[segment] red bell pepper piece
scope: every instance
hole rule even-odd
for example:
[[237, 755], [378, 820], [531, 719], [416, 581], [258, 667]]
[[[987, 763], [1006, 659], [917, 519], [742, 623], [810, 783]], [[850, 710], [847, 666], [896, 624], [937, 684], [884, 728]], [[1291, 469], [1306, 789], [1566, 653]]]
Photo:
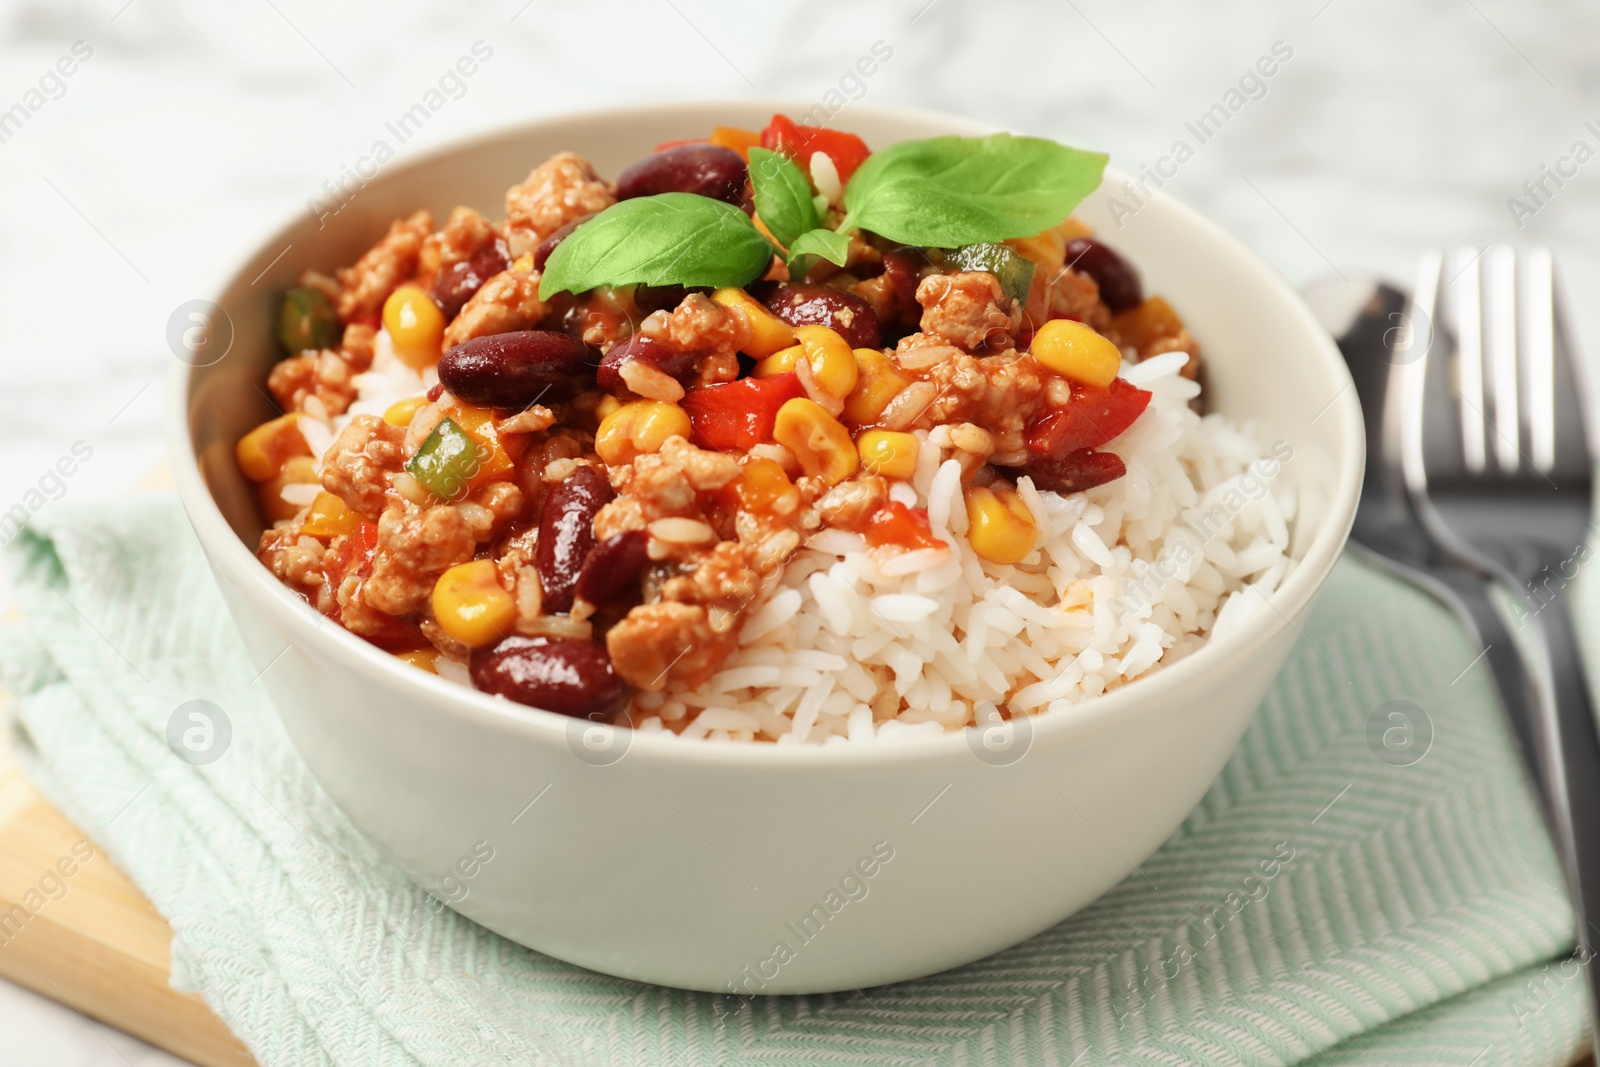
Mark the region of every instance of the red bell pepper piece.
[[1070, 400], [1065, 407], [1048, 409], [1036, 418], [1027, 428], [1026, 443], [1031, 455], [1042, 458], [1057, 457], [1081, 450], [1098, 448], [1108, 443], [1129, 428], [1149, 404], [1152, 394], [1118, 377], [1105, 389], [1073, 381]]
[[939, 548], [947, 544], [932, 533], [929, 517], [925, 508], [913, 508], [896, 501], [889, 501], [877, 510], [868, 521], [864, 536], [870, 546], [894, 545], [908, 549]]
[[1024, 467], [1024, 472], [1031, 477], [1038, 489], [1065, 494], [1080, 492], [1115, 480], [1126, 475], [1126, 466], [1120, 456], [1110, 452], [1099, 452], [1086, 448], [1053, 457], [1035, 457]]
[[842, 182], [846, 182], [872, 152], [861, 138], [851, 133], [800, 124], [778, 113], [761, 133], [761, 146], [790, 158], [809, 174], [811, 156], [819, 151], [829, 156]]
[[327, 582], [335, 590], [350, 573], [363, 578], [370, 574], [378, 542], [378, 526], [371, 521], [361, 520], [352, 534], [342, 540], [337, 548], [333, 562], [327, 568]]
[[745, 451], [757, 444], [770, 440], [778, 410], [786, 401], [806, 395], [797, 374], [788, 372], [764, 378], [746, 378], [727, 383], [700, 387], [689, 390], [680, 403], [691, 420], [693, 443], [700, 447], [720, 451]]

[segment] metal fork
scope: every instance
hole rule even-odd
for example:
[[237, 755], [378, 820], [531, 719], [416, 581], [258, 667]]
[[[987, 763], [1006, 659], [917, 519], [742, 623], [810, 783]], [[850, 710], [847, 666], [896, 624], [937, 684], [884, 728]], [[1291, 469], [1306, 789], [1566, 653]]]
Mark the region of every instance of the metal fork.
[[[1580, 958], [1587, 963], [1600, 939], [1600, 735], [1565, 589], [1588, 556], [1587, 542], [1592, 529], [1592, 459], [1580, 373], [1558, 310], [1550, 252], [1496, 247], [1425, 255], [1411, 313], [1417, 328], [1455, 336], [1453, 358], [1420, 365], [1407, 386], [1402, 424], [1402, 463], [1407, 489], [1421, 520], [1445, 553], [1517, 594], [1521, 625], [1536, 639], [1523, 645], [1537, 704], [1533, 733], [1558, 849], [1563, 855], [1578, 917]], [[1590, 973], [1591, 1024], [1600, 1014], [1596, 977]]]

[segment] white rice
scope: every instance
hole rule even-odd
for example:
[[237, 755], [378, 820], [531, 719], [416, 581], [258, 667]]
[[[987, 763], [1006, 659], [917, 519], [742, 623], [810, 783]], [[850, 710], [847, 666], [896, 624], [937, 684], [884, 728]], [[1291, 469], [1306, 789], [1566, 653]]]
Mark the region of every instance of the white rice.
[[1112, 447], [1128, 463], [1127, 477], [1071, 497], [1039, 491], [1024, 477], [1017, 488], [1042, 531], [1039, 546], [1016, 566], [984, 562], [970, 548], [958, 466], [922, 433], [917, 473], [892, 495], [906, 505], [927, 507], [934, 531], [950, 548], [912, 551], [869, 549], [858, 535], [829, 529], [812, 536], [745, 618], [740, 648], [706, 684], [640, 695], [633, 712], [635, 727], [689, 738], [756, 739], [809, 744], [901, 739], [957, 731], [989, 715], [1058, 712], [1177, 661], [1266, 607], [1266, 599], [1292, 572], [1296, 511], [1291, 482], [1280, 470], [1293, 451], [1219, 415], [1198, 416], [1189, 406], [1200, 387], [1179, 374], [1188, 357], [1172, 352], [1123, 368], [1123, 377], [1155, 394], [1149, 408]]
[[[893, 485], [890, 498], [927, 509], [933, 530], [950, 547], [909, 551], [870, 547], [855, 533], [828, 528], [813, 534], [745, 616], [738, 649], [705, 685], [638, 694], [631, 715], [636, 729], [693, 739], [817, 744], [896, 740], [954, 732], [990, 716], [1059, 712], [1179, 660], [1268, 607], [1265, 600], [1292, 573], [1305, 536], [1293, 480], [1280, 470], [1294, 451], [1218, 414], [1199, 416], [1189, 406], [1201, 388], [1179, 374], [1188, 356], [1171, 352], [1122, 368], [1122, 377], [1154, 394], [1147, 411], [1110, 447], [1127, 461], [1127, 477], [1070, 497], [1036, 489], [1026, 476], [1016, 486], [1042, 533], [1036, 549], [1016, 566], [983, 562], [969, 546], [959, 467], [919, 430], [922, 446], [912, 481]], [[379, 332], [372, 369], [354, 379], [360, 394], [348, 413], [324, 425], [308, 418], [299, 423], [315, 456], [322, 456], [351, 414], [381, 414], [395, 401], [424, 394], [437, 380], [434, 370], [418, 374], [395, 357], [385, 332]], [[439, 674], [470, 685], [466, 669], [440, 656]]]

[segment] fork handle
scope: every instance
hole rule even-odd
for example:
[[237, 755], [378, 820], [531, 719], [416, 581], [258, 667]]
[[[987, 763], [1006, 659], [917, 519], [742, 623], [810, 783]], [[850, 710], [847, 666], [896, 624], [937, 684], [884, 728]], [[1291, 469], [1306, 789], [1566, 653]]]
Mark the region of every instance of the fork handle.
[[1552, 745], [1548, 727], [1543, 727], [1539, 719], [1541, 712], [1523, 655], [1516, 645], [1507, 622], [1490, 597], [1491, 583], [1481, 574], [1451, 565], [1432, 567], [1427, 573], [1444, 587], [1438, 594], [1471, 630], [1485, 651], [1483, 656], [1495, 684], [1525, 768], [1541, 802], [1540, 807], [1554, 833], [1557, 823], [1554, 808], [1558, 802], [1550, 789]]
[[[1600, 860], [1600, 735], [1574, 624], [1565, 598], [1559, 598], [1534, 617], [1547, 655], [1550, 685], [1545, 697], [1549, 702], [1557, 757], [1551, 768], [1551, 795], [1557, 798], [1554, 814], [1559, 842], [1568, 859], [1568, 875], [1577, 909], [1581, 954], [1586, 960], [1600, 938]], [[1591, 983], [1591, 989], [1600, 988], [1600, 983]]]

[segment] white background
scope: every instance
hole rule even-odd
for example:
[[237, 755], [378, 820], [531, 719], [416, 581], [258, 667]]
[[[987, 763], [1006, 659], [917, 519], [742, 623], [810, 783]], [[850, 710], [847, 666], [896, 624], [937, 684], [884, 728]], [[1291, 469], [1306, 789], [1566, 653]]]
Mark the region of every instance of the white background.
[[[1582, 341], [1599, 352], [1600, 158], [1590, 162], [1518, 231], [1505, 201], [1582, 138], [1600, 150], [1600, 65], [1600, 5], [1506, 0], [1283, 0], [999, 2], [920, 0], [868, 6], [835, 0], [754, 4], [675, 0], [607, 4], [512, 0], [434, 6], [265, 0], [202, 4], [155, 0], [0, 3], [0, 111], [16, 102], [79, 40], [94, 54], [0, 149], [0, 512], [13, 505], [79, 439], [95, 451], [64, 491], [73, 500], [109, 498], [162, 484], [162, 380], [170, 362], [164, 327], [177, 304], [210, 294], [225, 270], [357, 158], [478, 39], [494, 56], [400, 153], [401, 160], [450, 139], [541, 114], [631, 102], [766, 94], [818, 99], [878, 40], [894, 54], [868, 82], [863, 100], [957, 113], [1107, 151], [1125, 171], [1156, 160], [1278, 40], [1294, 55], [1165, 188], [1232, 229], [1296, 284], [1340, 270], [1376, 269], [1409, 279], [1418, 251], [1432, 243], [1541, 242], [1555, 247]], [[178, 1062], [51, 1003], [0, 982], [0, 1064], [146, 1066]]]

